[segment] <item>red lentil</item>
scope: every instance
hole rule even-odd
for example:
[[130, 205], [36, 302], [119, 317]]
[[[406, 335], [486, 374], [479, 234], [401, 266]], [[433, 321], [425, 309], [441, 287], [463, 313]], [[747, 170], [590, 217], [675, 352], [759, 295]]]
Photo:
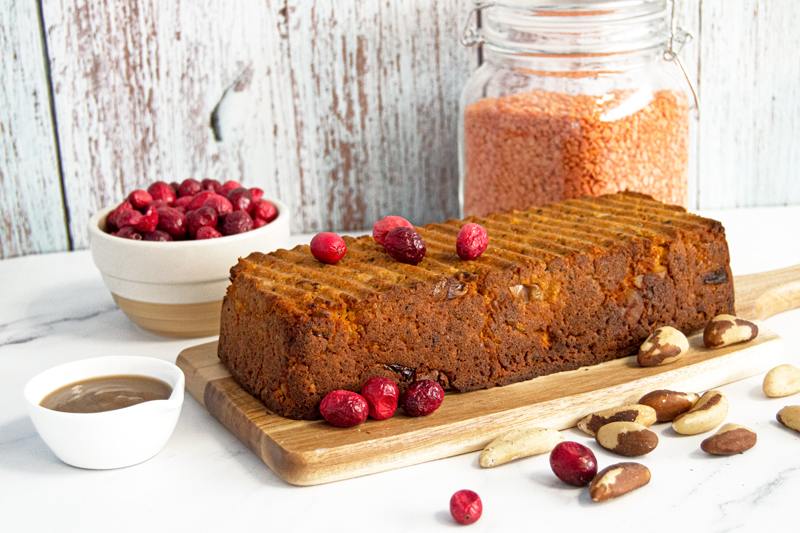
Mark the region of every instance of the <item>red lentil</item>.
[[687, 202], [689, 162], [689, 106], [686, 96], [680, 91], [662, 90], [652, 93], [648, 101], [633, 110], [625, 109], [639, 96], [631, 91], [616, 91], [601, 97], [583, 94], [575, 95], [539, 90], [494, 98], [485, 98], [467, 107], [464, 118], [465, 168], [464, 185], [464, 215], [478, 215], [551, 203], [584, 196], [611, 193], [627, 189], [650, 194], [660, 201], [685, 206]]

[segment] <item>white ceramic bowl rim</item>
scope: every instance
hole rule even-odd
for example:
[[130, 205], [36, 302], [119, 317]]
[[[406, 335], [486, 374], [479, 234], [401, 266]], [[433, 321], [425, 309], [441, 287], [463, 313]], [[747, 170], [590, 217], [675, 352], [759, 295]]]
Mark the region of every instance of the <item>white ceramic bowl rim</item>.
[[[288, 215], [288, 206], [279, 200], [265, 196], [261, 198], [275, 204], [277, 212], [276, 218], [266, 225], [247, 232], [221, 237], [217, 239], [207, 239], [163, 242], [125, 239], [126, 244], [143, 247], [142, 249], [149, 247], [162, 247], [166, 245], [176, 249], [191, 247], [208, 247], [220, 244], [218, 240], [223, 239], [227, 242], [233, 242], [250, 238], [259, 234], [272, 231], [278, 225], [274, 223]], [[104, 208], [94, 214], [90, 219], [89, 230], [92, 238], [105, 239], [113, 239], [115, 243], [120, 237], [114, 236], [100, 228], [100, 224], [111, 211], [120, 204], [116, 204]]]
[[171, 409], [181, 405], [184, 399], [185, 377], [181, 369], [175, 365], [157, 358], [141, 356], [118, 355], [84, 359], [63, 364], [44, 371], [29, 380], [24, 389], [23, 394], [30, 407], [37, 409], [47, 409], [39, 405], [43, 398], [52, 392], [62, 387], [81, 380], [114, 375], [137, 375], [156, 378], [164, 381], [172, 387], [172, 393], [168, 399], [145, 402], [120, 409], [95, 413], [71, 413], [49, 410], [52, 416], [61, 416], [65, 418], [100, 417], [119, 416], [127, 412], [148, 409]]

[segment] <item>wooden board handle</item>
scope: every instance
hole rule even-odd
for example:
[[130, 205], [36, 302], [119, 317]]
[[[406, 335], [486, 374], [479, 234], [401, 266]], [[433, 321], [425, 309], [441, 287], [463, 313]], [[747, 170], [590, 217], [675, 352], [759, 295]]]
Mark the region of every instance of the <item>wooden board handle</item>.
[[757, 319], [762, 320], [774, 315], [796, 308], [800, 308], [800, 264], [790, 267], [766, 272], [734, 277], [735, 303], [737, 316], [748, 319]]

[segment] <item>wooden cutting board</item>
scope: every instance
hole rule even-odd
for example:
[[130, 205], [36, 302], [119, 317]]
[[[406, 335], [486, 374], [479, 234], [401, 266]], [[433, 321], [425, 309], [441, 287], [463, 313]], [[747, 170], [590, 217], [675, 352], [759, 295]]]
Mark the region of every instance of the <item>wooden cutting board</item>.
[[[560, 430], [573, 427], [580, 418], [594, 411], [636, 401], [645, 393], [660, 388], [700, 392], [764, 372], [783, 362], [783, 346], [780, 337], [760, 325], [760, 337], [748, 343], [712, 350], [704, 349], [700, 333], [690, 337], [691, 350], [681, 361], [660, 367], [644, 368], [638, 366], [634, 356], [599, 365], [537, 378], [523, 383], [481, 391], [447, 394], [442, 406], [430, 416], [418, 418], [406, 417], [401, 410], [392, 418], [382, 421], [369, 420], [356, 428], [339, 429], [323, 421], [295, 421], [273, 414], [259, 401], [238, 386], [218, 359], [216, 341], [183, 350], [177, 359], [177, 365], [185, 372], [188, 392], [282, 479], [294, 485], [315, 485], [375, 473], [478, 450], [509, 430], [531, 427], [546, 427]], [[735, 278], [737, 315], [756, 320], [800, 306], [800, 266]]]

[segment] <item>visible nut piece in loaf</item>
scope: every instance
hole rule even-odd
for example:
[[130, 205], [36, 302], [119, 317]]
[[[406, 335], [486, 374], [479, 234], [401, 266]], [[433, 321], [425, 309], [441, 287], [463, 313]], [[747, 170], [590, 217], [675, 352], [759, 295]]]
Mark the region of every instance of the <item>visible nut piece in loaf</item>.
[[[431, 379], [447, 390], [466, 391], [498, 386], [633, 355], [654, 328], [668, 325], [686, 333], [700, 328], [717, 314], [733, 312], [733, 289], [724, 230], [719, 222], [702, 218], [636, 193], [622, 193], [530, 209], [417, 227], [428, 248], [424, 260], [415, 266], [393, 261], [371, 237], [346, 238], [347, 254], [334, 266], [313, 259], [307, 246], [248, 256], [231, 269], [231, 284], [224, 300], [218, 354], [237, 382], [277, 414], [300, 420], [318, 417], [318, 404], [327, 392], [339, 389], [358, 391], [366, 380], [377, 375], [395, 379], [402, 390], [417, 379]], [[469, 221], [487, 229], [490, 243], [480, 259], [462, 262], [453, 248], [459, 229]]]

